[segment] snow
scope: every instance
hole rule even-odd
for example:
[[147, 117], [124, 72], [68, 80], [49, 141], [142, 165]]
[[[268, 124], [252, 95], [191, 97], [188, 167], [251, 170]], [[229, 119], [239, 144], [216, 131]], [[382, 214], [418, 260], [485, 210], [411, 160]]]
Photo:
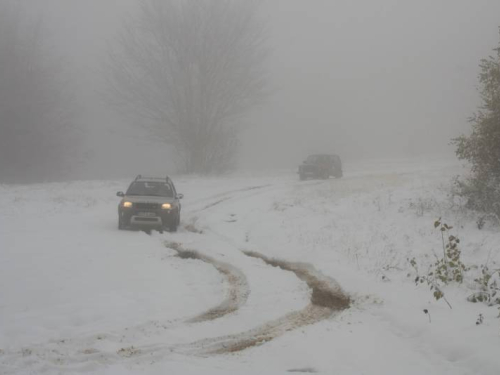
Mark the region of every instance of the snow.
[[[442, 251], [441, 235], [432, 225], [438, 217], [454, 227], [451, 232], [459, 237], [464, 264], [471, 266], [489, 265], [490, 269], [500, 268], [500, 233], [493, 223], [479, 231], [476, 214], [468, 211], [450, 193], [452, 177], [465, 171], [456, 162], [448, 160], [381, 160], [345, 165], [344, 179], [300, 182], [292, 170], [245, 173], [217, 178], [174, 176], [178, 192], [184, 193], [182, 223], [177, 233], [117, 231], [117, 190], [123, 190], [129, 181], [84, 181], [24, 186], [0, 186], [0, 374], [287, 374], [291, 373], [388, 374], [499, 374], [500, 323], [497, 308], [465, 300], [478, 288], [474, 280], [481, 271], [473, 266], [463, 284], [443, 288], [452, 309], [442, 300], [436, 302], [426, 284], [415, 286], [415, 272], [407, 260], [414, 258], [424, 271]], [[350, 308], [319, 316], [312, 324], [305, 324], [300, 312], [308, 313], [312, 290], [294, 274], [244, 254], [247, 250], [284, 261], [309, 263], [314, 271], [338, 283], [351, 300]], [[241, 351], [212, 353], [209, 348], [225, 348], [239, 339], [257, 337], [260, 331], [271, 336]], [[193, 320], [217, 306], [226, 306], [229, 300], [234, 308], [211, 319]], [[197, 251], [205, 260], [180, 258], [175, 248]], [[484, 323], [475, 325], [480, 313]], [[231, 301], [233, 291], [238, 297]]]

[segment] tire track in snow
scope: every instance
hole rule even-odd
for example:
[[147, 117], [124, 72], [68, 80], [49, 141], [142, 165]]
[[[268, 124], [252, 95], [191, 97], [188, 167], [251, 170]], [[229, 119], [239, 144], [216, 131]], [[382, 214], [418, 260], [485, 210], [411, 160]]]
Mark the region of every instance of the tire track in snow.
[[[109, 365], [130, 360], [134, 362], [144, 359], [148, 361], [155, 359], [161, 360], [173, 352], [184, 352], [188, 354], [205, 354], [212, 355], [232, 353], [240, 351], [266, 343], [290, 331], [327, 319], [337, 312], [349, 307], [350, 301], [343, 293], [335, 281], [319, 273], [310, 265], [303, 263], [294, 263], [268, 258], [257, 253], [245, 252], [247, 256], [260, 259], [272, 266], [293, 272], [312, 289], [311, 302], [302, 310], [294, 311], [254, 329], [240, 333], [220, 337], [203, 339], [187, 345], [154, 345], [122, 347], [116, 351], [92, 348], [94, 343], [102, 339], [92, 337], [68, 340], [68, 347], [61, 341], [37, 345], [27, 348], [0, 353], [3, 359], [0, 363], [17, 369], [21, 366], [37, 372], [51, 371], [78, 370], [94, 370], [104, 365]], [[185, 250], [179, 245], [171, 243], [167, 246], [176, 250], [182, 259], [197, 259], [213, 265], [226, 279], [229, 286], [226, 298], [218, 305], [199, 315], [183, 321], [189, 323], [197, 323], [215, 320], [236, 311], [246, 302], [250, 291], [245, 275], [234, 266], [216, 260], [195, 251]], [[195, 202], [203, 205], [189, 213], [203, 212], [234, 198], [248, 198], [258, 194], [267, 187], [282, 187], [279, 185], [265, 185], [249, 187], [226, 192]], [[120, 341], [124, 333], [118, 332], [113, 334], [98, 335], [114, 344]], [[241, 196], [233, 193], [255, 191], [261, 191]], [[321, 181], [309, 183], [316, 186], [325, 182]], [[150, 325], [149, 323], [142, 328], [147, 329]], [[171, 328], [163, 325], [162, 329]], [[298, 181], [292, 185], [299, 185]], [[141, 331], [142, 327], [136, 327]]]
[[185, 347], [188, 352], [193, 350], [201, 354], [225, 354], [237, 352], [253, 347], [261, 345], [283, 335], [287, 332], [327, 319], [337, 312], [347, 309], [350, 305], [350, 299], [342, 290], [336, 281], [318, 272], [312, 265], [304, 263], [295, 263], [269, 258], [255, 252], [244, 252], [245, 255], [262, 260], [267, 264], [293, 273], [310, 287], [312, 292], [310, 302], [304, 309], [291, 312], [280, 318], [269, 322], [257, 328], [237, 334], [200, 340]]
[[[204, 211], [210, 208], [218, 205], [226, 201], [234, 198], [232, 194], [238, 193], [242, 193], [250, 191], [265, 189], [265, 188], [273, 186], [272, 184], [268, 184], [264, 185], [252, 186], [228, 191], [216, 194], [215, 195], [197, 200], [190, 204], [195, 205], [202, 203], [202, 207], [196, 208], [189, 211], [190, 215], [195, 213]], [[208, 201], [210, 203], [203, 203]]]
[[228, 285], [227, 297], [218, 305], [199, 315], [187, 320], [188, 323], [198, 323], [217, 319], [236, 311], [247, 301], [250, 290], [245, 275], [235, 267], [227, 263], [220, 262], [211, 257], [202, 254], [196, 251], [183, 249], [181, 245], [177, 243], [172, 243], [166, 242], [164, 245], [176, 251], [181, 259], [194, 259], [202, 261], [212, 265], [226, 280]]
[[[267, 188], [279, 188], [293, 186], [303, 187], [319, 185], [323, 184], [329, 180], [313, 180], [311, 181], [284, 181], [278, 184], [270, 184], [251, 186], [243, 188], [231, 190], [213, 195], [208, 197], [193, 201], [190, 205], [197, 205], [201, 203], [205, 204], [203, 206], [189, 210], [189, 214], [199, 213], [221, 204], [229, 200], [236, 198], [248, 198], [259, 194], [263, 190]], [[236, 195], [239, 193], [252, 192], [250, 191], [260, 190], [256, 194], [252, 194], [244, 196]]]
[[[41, 373], [46, 370], [50, 372], [64, 372], [70, 369], [79, 371], [84, 369], [95, 370], [101, 366], [124, 362], [128, 360], [136, 361], [146, 358], [150, 361], [153, 357], [159, 360], [176, 348], [163, 345], [135, 346], [123, 346], [115, 352], [95, 349], [96, 340], [106, 339], [112, 346], [118, 344], [124, 336], [124, 332], [118, 332], [114, 334], [102, 334], [101, 338], [87, 337], [51, 341], [43, 344], [39, 344], [5, 353], [0, 350], [0, 369], [4, 366], [12, 366], [12, 370], [20, 367], [28, 369], [34, 373]], [[213, 266], [225, 279], [228, 286], [225, 299], [218, 305], [194, 317], [166, 326], [160, 326], [161, 329], [168, 329], [180, 323], [200, 323], [215, 320], [237, 311], [246, 301], [250, 292], [246, 277], [240, 270], [229, 264], [217, 260], [193, 250], [187, 250], [177, 243], [165, 242], [166, 247], [177, 252], [179, 257], [183, 259], [193, 259], [205, 262]], [[126, 329], [134, 335], [146, 327], [139, 326]]]
[[[235, 194], [264, 189], [275, 185], [267, 184], [265, 185], [260, 185], [231, 190], [196, 200], [190, 203], [190, 206], [185, 208], [185, 214], [188, 221], [181, 226], [188, 231], [194, 233], [202, 234], [203, 230], [197, 228], [196, 223], [198, 219], [197, 214], [201, 213], [232, 199], [241, 197]], [[257, 193], [253, 193], [247, 196], [251, 197]]]
[[[291, 312], [278, 319], [271, 321], [251, 330], [236, 334], [204, 339], [173, 349], [175, 351], [200, 354], [221, 354], [237, 352], [265, 343], [286, 333], [304, 326], [313, 324], [328, 318], [337, 312], [344, 310], [350, 306], [350, 298], [346, 296], [336, 281], [320, 273], [311, 265], [304, 263], [296, 263], [268, 258], [255, 252], [243, 252], [247, 256], [260, 259], [269, 265], [294, 273], [298, 278], [307, 283], [311, 291], [311, 301], [304, 309]], [[219, 199], [194, 212], [200, 212], [210, 209], [237, 197], [242, 199], [241, 195], [217, 197]], [[237, 190], [243, 192], [250, 190], [261, 190], [255, 194], [243, 195], [245, 199], [262, 193], [262, 189], [268, 185]], [[324, 184], [324, 181], [314, 181], [311, 185], [317, 185]], [[303, 184], [298, 183], [292, 185], [303, 186]], [[276, 188], [281, 186], [272, 185]]]
[[296, 276], [307, 284], [312, 289], [311, 304], [316, 306], [325, 307], [338, 311], [348, 308], [350, 304], [350, 300], [348, 296], [344, 294], [337, 282], [333, 279], [322, 274], [311, 265], [306, 263], [294, 263], [267, 257], [256, 252], [249, 251], [242, 252], [247, 256], [263, 260], [267, 264], [284, 270], [293, 272]]

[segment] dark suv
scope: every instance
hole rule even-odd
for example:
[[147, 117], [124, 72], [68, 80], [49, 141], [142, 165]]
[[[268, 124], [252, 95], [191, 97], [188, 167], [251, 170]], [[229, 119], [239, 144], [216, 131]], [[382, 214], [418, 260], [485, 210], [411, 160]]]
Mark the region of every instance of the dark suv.
[[175, 187], [171, 179], [167, 176], [166, 178], [146, 177], [138, 175], [135, 180], [131, 183], [126, 193], [118, 192], [116, 196], [123, 197], [118, 206], [118, 229], [125, 229], [134, 227], [145, 229], [156, 229], [161, 232], [165, 229], [172, 231], [176, 231], [180, 221], [181, 204], [179, 200], [183, 198], [183, 194], [177, 194]]
[[314, 155], [309, 155], [307, 158], [299, 168], [298, 172], [300, 180], [304, 180], [308, 178], [325, 179], [329, 178], [331, 176], [338, 178], [342, 177], [343, 173], [341, 160], [339, 156], [334, 154], [316, 154]]

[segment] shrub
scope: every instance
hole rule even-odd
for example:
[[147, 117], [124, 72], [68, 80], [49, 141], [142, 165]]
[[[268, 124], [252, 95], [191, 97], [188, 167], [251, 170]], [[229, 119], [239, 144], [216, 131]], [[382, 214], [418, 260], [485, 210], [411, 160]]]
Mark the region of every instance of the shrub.
[[481, 276], [473, 280], [479, 285], [480, 291], [475, 293], [468, 297], [468, 301], [476, 303], [477, 302], [481, 302], [485, 303], [490, 306], [500, 304], [500, 269], [490, 270], [487, 265], [481, 265]]
[[490, 213], [500, 217], [500, 47], [495, 49], [495, 55], [481, 61], [480, 66], [481, 71], [479, 76], [481, 104], [479, 109], [470, 120], [472, 127], [472, 133], [468, 136], [463, 135], [451, 141], [456, 145], [456, 154], [460, 160], [467, 160], [471, 165], [471, 177], [465, 180], [457, 180], [457, 186], [461, 195], [467, 198], [467, 207], [483, 212]]
[[444, 295], [443, 287], [453, 282], [462, 283], [464, 278], [464, 274], [468, 269], [461, 260], [461, 252], [458, 246], [460, 242], [459, 238], [449, 233], [452, 227], [438, 219], [434, 224], [435, 228], [440, 230], [442, 242], [443, 254], [442, 258], [436, 256], [436, 261], [430, 266], [426, 275], [420, 275], [417, 263], [415, 258], [409, 260], [412, 267], [416, 270], [417, 276], [414, 281], [418, 285], [423, 283], [427, 283], [433, 293], [434, 298], [437, 300], [444, 299], [451, 309], [451, 306]]

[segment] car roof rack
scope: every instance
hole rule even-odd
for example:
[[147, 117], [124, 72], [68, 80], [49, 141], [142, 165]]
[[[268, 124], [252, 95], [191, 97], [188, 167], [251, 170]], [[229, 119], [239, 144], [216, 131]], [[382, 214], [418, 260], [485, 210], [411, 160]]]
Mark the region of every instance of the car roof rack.
[[172, 183], [172, 181], [169, 176], [164, 177], [151, 177], [143, 176], [140, 174], [136, 176], [135, 181], [142, 180], [152, 180], [161, 181], [159, 180], [165, 181], [168, 183]]

